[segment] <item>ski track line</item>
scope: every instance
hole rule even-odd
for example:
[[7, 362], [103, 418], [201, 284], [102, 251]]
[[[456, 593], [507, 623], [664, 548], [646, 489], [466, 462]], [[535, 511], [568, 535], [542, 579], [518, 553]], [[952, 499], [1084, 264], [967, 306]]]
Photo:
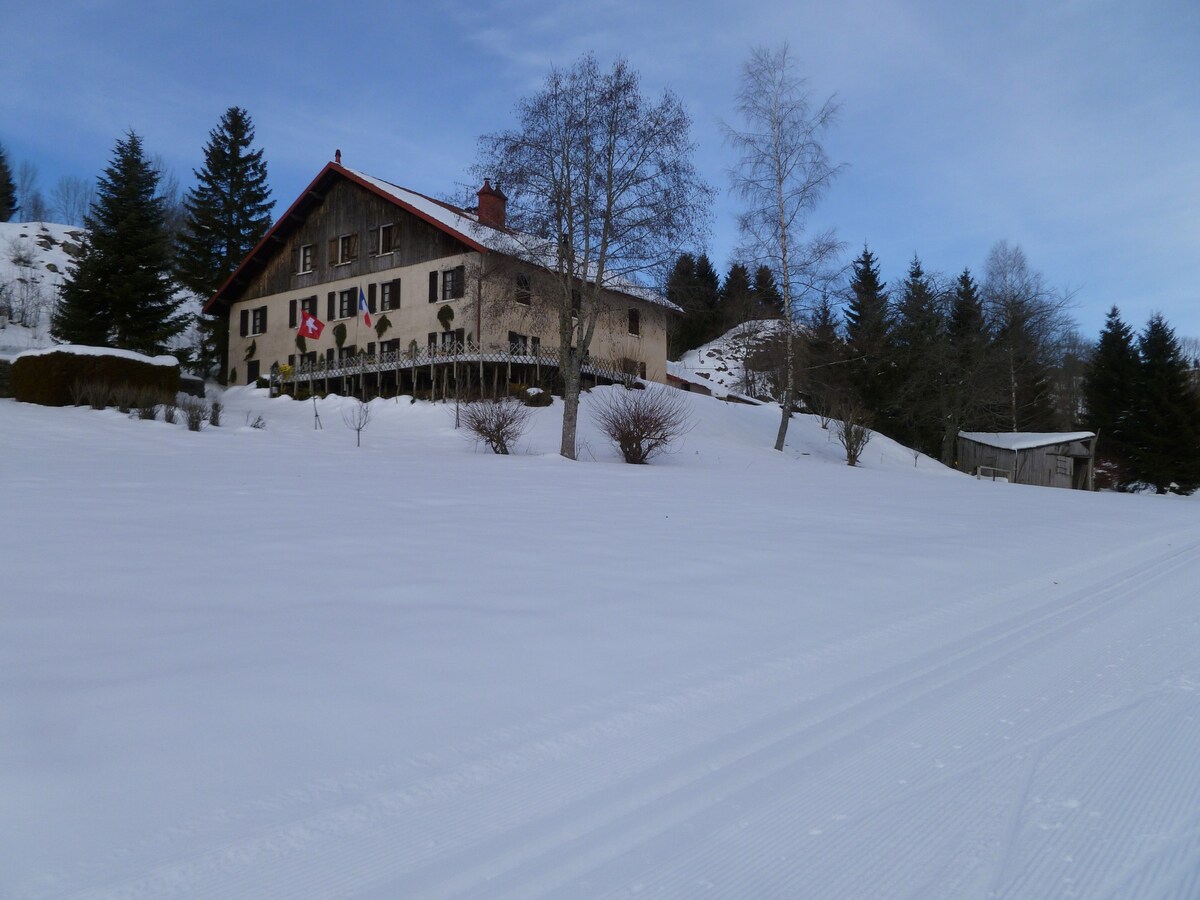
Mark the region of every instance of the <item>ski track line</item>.
[[[912, 822], [899, 821], [894, 829], [880, 828], [868, 829], [873, 836], [870, 848], [847, 857], [853, 860], [851, 880], [836, 872], [830, 882], [821, 881], [811, 869], [803, 873], [794, 894], [779, 890], [783, 879], [772, 880], [773, 896], [862, 896], [873, 869], [882, 883], [891, 883], [886, 896], [896, 896], [921, 878], [935, 878], [927, 871], [916, 871], [902, 879], [896, 879], [897, 859], [903, 868], [909, 858], [923, 858], [921, 840], [944, 841], [946, 809], [945, 805], [933, 823], [936, 832], [932, 837], [911, 833]], [[784, 859], [795, 849], [773, 837], [780, 832], [778, 821], [753, 831], [755, 842], [734, 859], [722, 857], [718, 866], [707, 852], [715, 840], [694, 850], [673, 865], [671, 873], [639, 883], [637, 887], [648, 892], [677, 893], [685, 875], [693, 875], [710, 864], [726, 875], [735, 870], [750, 880], [772, 865], [774, 858]], [[889, 772], [882, 772], [876, 785], [858, 777], [848, 777], [845, 791], [821, 790], [815, 800], [826, 803], [824, 810], [791, 795], [776, 802], [800, 808], [800, 812], [783, 817], [782, 824], [792, 824], [791, 834], [798, 834], [795, 822], [811, 822], [821, 827], [810, 833], [835, 832], [842, 826], [828, 823], [851, 818], [862, 822], [872, 818], [853, 808], [856, 791], [863, 806], [869, 807], [872, 797], [887, 791]], [[1059, 742], [1099, 723], [1102, 719], [1137, 708], [1160, 691], [1152, 690], [1135, 697], [1121, 706], [1089, 716], [1066, 727], [1042, 734], [1022, 747], [1012, 747], [941, 779], [939, 784], [926, 784], [918, 793], [946, 789], [947, 783], [962, 782], [976, 769], [1007, 759], [1018, 758]], [[996, 795], [996, 810], [1009, 809], [1007, 816], [997, 812], [995, 834], [1004, 834], [1003, 821], [1008, 821], [1007, 833], [1012, 834], [1015, 810], [1008, 799], [1019, 782], [1028, 783], [1030, 770], [1026, 768], [1024, 778], [1014, 780], [1012, 785]], [[765, 810], [773, 803], [768, 790], [744, 799], [741, 805], [759, 811], [752, 818], [767, 822]], [[930, 891], [914, 896], [983, 897], [982, 885], [968, 892], [960, 886], [939, 895]], [[988, 840], [989, 851], [977, 853], [976, 866], [984, 858], [994, 857], [996, 841]], [[829, 858], [846, 859], [822, 845], [819, 860]], [[979, 796], [963, 798], [963, 810], [979, 806]], [[894, 831], [901, 838], [893, 844], [878, 838]], [[659, 856], [639, 846], [639, 855], [654, 858], [669, 855], [666, 850]], [[965, 822], [969, 831], [978, 832], [978, 822]], [[950, 851], [960, 854], [957, 835]], [[886, 805], [894, 807], [904, 800], [899, 797]], [[933, 737], [926, 729], [917, 733]], [[852, 810], [857, 814], [852, 817], [843, 814]], [[948, 809], [953, 813], [960, 808], [952, 805]], [[935, 808], [936, 802], [919, 808]], [[842, 762], [843, 770], [853, 764]]]
[[[233, 876], [239, 863], [257, 866], [273, 856], [277, 862], [335, 834], [350, 837], [403, 814], [424, 799], [434, 803], [446, 800], [446, 793], [479, 786], [530, 767], [534, 763], [611, 737], [614, 730], [619, 735], [663, 718], [664, 703], [654, 703], [632, 715], [628, 712], [592, 725], [592, 733], [568, 734], [565, 739], [517, 747], [508, 758], [491, 756], [489, 767], [469, 766], [465, 771], [417, 784], [398, 792], [387, 792], [383, 802], [369, 801], [340, 809], [324, 810], [243, 840], [225, 844], [201, 856], [158, 867], [145, 877], [74, 895], [80, 898], [114, 896], [167, 896], [188, 892], [191, 884], [204, 873]], [[1084, 607], [1058, 629], [1074, 626], [1097, 611], [1097, 597], [1107, 596], [1106, 605], [1125, 595], [1115, 588], [1145, 578], [1157, 568], [1169, 567], [1188, 550], [1176, 550], [1154, 561], [1135, 566], [1100, 590], [1084, 588], [951, 643], [951, 662], [945, 663], [947, 646], [925, 656], [939, 656], [944, 664], [916, 673], [916, 684], [954, 669], [972, 642], [985, 635], [985, 643], [976, 649], [1015, 640], [1019, 650], [1023, 634], [1044, 628], [1049, 621]], [[854, 698], [850, 709], [877, 704], [900, 689], [896, 688]], [[698, 703], [716, 703], [711, 685], [709, 690], [694, 690], [683, 705], [693, 709]], [[776, 663], [777, 678], [787, 677], [791, 667]], [[509, 736], [519, 741], [522, 729], [509, 729]], [[842, 690], [835, 692], [828, 704], [836, 706]], [[318, 886], [308, 878], [302, 883], [309, 888]], [[808, 662], [827, 655], [817, 651]], [[883, 672], [862, 681], [877, 681]], [[912, 661], [897, 668], [912, 668]], [[850, 685], [850, 689], [863, 689], [863, 685]], [[863, 643], [852, 639], [849, 644]]]
[[[985, 656], [964, 672], [957, 660], [872, 697], [869, 703], [861, 700], [848, 709], [797, 734], [793, 729], [776, 743], [788, 744], [816, 729], [827, 735], [839, 725], [844, 730], [831, 741], [816, 741], [816, 747], [827, 755], [853, 749], [853, 745], [866, 726], [878, 727], [881, 722], [901, 720], [912, 705], [929, 701], [946, 692], [947, 687], [976, 679], [982, 671], [1002, 668], [1013, 655], [1049, 641], [1071, 630], [1127, 597], [1135, 574], [1138, 587], [1156, 568], [1161, 575], [1179, 566], [1181, 553], [1171, 553], [1167, 558], [1142, 567], [1106, 591], [1103, 600], [1083, 609], [1048, 632], [1044, 617], [984, 644], [976, 654]], [[439, 868], [454, 868], [448, 882], [428, 894], [449, 895], [498, 877], [497, 868], [510, 870], [534, 857], [544, 865], [528, 867], [543, 873], [548, 870], [575, 871], [580, 866], [561, 862], [565, 847], [560, 837], [548, 839], [543, 849], [522, 841], [523, 860], [516, 862], [511, 848], [506, 847], [491, 866], [476, 866], [474, 870], [464, 868], [471, 860], [463, 859], [440, 863]], [[558, 825], [557, 832], [567, 831], [568, 840], [586, 844], [587, 856], [606, 860], [639, 844], [647, 822], [655, 813], [646, 806], [671, 806], [670, 799], [656, 792], [648, 798], [641, 794], [605, 812], [604, 819], [619, 820], [619, 828], [606, 829], [621, 832], [614, 838], [619, 846], [598, 847], [595, 841], [597, 826], [580, 825], [573, 833]], [[791, 749], [768, 745], [751, 750], [751, 756], [772, 751], [783, 760], [755, 761], [747, 775], [734, 774], [718, 788], [708, 766], [700, 766], [696, 772], [675, 776], [688, 784], [708, 776], [707, 799], [677, 798], [676, 806], [711, 805], [713, 796], [724, 797], [748, 784], [762, 781], [774, 768], [799, 766], [807, 761]], [[551, 887], [550, 875], [544, 875], [536, 884], [522, 878], [517, 893], [533, 893]], [[853, 714], [865, 715], [857, 708], [865, 704], [868, 710], [883, 703], [889, 711], [866, 722], [856, 721]], [[487, 886], [487, 896], [500, 896], [494, 880]], [[725, 759], [717, 774], [728, 776], [729, 761]], [[480, 848], [473, 847], [469, 858], [478, 859]], [[677, 810], [671, 816], [673, 823], [681, 818]], [[668, 776], [666, 772], [655, 781], [660, 784]], [[669, 761], [671, 767], [677, 769], [678, 760]], [[903, 706], [891, 706], [895, 697]], [[506, 836], [503, 843], [512, 844], [511, 836]], [[531, 836], [532, 844], [537, 845], [537, 834]], [[947, 671], [954, 673], [950, 678], [943, 677]], [[810, 747], [801, 752], [814, 753]], [[849, 718], [849, 724], [838, 721]]]

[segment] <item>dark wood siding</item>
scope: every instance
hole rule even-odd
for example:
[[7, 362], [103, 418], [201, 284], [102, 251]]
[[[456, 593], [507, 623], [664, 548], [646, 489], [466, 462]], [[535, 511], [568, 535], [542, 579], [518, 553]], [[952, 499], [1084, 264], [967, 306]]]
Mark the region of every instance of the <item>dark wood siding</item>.
[[[337, 279], [368, 276], [394, 268], [417, 264], [459, 254], [470, 248], [414, 215], [405, 212], [359, 186], [343, 180], [336, 183], [320, 205], [316, 206], [296, 231], [275, 247], [264, 269], [236, 299], [253, 299], [269, 295], [307, 289]], [[332, 266], [328, 251], [331, 242], [336, 249], [336, 237], [348, 234], [360, 236], [357, 259], [348, 264]], [[368, 238], [371, 229], [385, 223], [393, 223], [393, 253], [374, 256]], [[327, 251], [317, 253], [312, 274], [295, 275], [294, 253], [305, 243]]]

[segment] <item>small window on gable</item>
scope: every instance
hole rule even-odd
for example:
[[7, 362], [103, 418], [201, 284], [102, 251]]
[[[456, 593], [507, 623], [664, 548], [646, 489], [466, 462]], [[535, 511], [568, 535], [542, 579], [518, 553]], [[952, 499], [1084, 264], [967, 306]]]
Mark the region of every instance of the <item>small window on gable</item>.
[[333, 265], [342, 265], [350, 263], [358, 257], [358, 234], [346, 234], [330, 241], [333, 252]]
[[376, 245], [372, 250], [378, 255], [390, 254], [394, 249], [394, 225], [390, 224], [380, 226], [377, 230], [377, 240]]
[[530, 305], [532, 296], [530, 280], [529, 276], [525, 274], [516, 274], [514, 281], [514, 298], [517, 303], [523, 305]]
[[640, 336], [641, 332], [640, 317], [640, 311], [636, 309], [630, 309], [628, 312], [628, 334]]

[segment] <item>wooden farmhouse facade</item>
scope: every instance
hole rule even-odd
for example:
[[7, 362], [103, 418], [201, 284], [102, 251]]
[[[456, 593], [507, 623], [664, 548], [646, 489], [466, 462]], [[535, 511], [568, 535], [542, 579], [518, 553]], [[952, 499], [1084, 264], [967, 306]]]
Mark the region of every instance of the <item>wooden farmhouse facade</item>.
[[994, 433], [960, 432], [958, 436], [958, 466], [962, 470], [980, 477], [1001, 479], [1022, 484], [1090, 490], [1094, 490], [1094, 454], [1095, 434], [1091, 432], [1059, 433]]
[[[263, 377], [284, 389], [360, 392], [365, 396], [423, 392], [442, 397], [457, 389], [491, 395], [513, 383], [553, 386], [559, 360], [557, 307], [545, 302], [564, 283], [536, 261], [535, 241], [506, 228], [506, 197], [485, 181], [474, 209], [459, 208], [342, 166], [339, 159], [327, 164], [206, 305], [205, 312], [229, 316], [229, 384], [251, 384]], [[656, 293], [622, 281], [605, 284], [583, 375], [596, 383], [636, 377], [666, 383], [667, 317], [682, 311]], [[299, 338], [298, 326], [306, 313], [325, 323], [319, 339]], [[360, 292], [372, 323], [360, 313]]]

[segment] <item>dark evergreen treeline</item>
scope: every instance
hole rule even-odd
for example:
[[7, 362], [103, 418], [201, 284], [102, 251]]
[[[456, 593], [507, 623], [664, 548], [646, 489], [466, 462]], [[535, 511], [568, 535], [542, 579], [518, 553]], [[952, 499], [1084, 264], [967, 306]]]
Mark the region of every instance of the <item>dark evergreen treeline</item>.
[[[1102, 473], [1119, 489], [1141, 484], [1191, 491], [1200, 483], [1200, 403], [1197, 388], [1200, 361], [1189, 361], [1167, 324], [1156, 315], [1137, 338], [1114, 310], [1096, 346], [1083, 341], [1067, 311], [1070, 297], [1047, 286], [1019, 248], [1000, 242], [991, 250], [979, 282], [968, 268], [951, 280], [927, 272], [915, 256], [901, 282], [890, 286], [881, 279], [878, 260], [868, 247], [852, 262], [841, 297], [822, 296], [800, 319], [795, 388], [807, 408], [825, 418], [854, 419], [952, 466], [958, 431], [1098, 431]], [[759, 286], [770, 285], [768, 270], [750, 283], [745, 267], [734, 264], [722, 286], [706, 256], [683, 255], [667, 285], [670, 298], [689, 312], [672, 336], [673, 358], [722, 334], [746, 319], [778, 317], [782, 310]], [[762, 340], [746, 362], [762, 378], [748, 378], [747, 391], [774, 398], [781, 395], [782, 341]]]

